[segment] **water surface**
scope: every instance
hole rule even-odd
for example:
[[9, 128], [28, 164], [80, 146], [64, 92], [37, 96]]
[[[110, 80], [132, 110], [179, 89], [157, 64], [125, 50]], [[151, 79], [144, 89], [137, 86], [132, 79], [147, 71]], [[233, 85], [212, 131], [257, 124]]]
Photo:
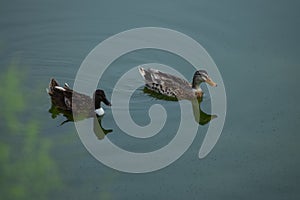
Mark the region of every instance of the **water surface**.
[[[45, 1], [41, 2], [31, 1], [21, 4], [10, 1], [1, 2], [0, 11], [0, 64], [1, 68], [0, 107], [0, 128], [1, 132], [0, 161], [1, 188], [0, 193], [4, 199], [151, 199], [296, 199], [300, 197], [299, 188], [300, 164], [299, 155], [299, 138], [297, 121], [300, 117], [300, 111], [297, 105], [299, 97], [298, 76], [300, 72], [298, 58], [299, 50], [299, 3], [295, 1], [184, 1], [141, 1], [118, 2], [114, 1], [67, 1], [61, 2]], [[193, 144], [181, 158], [167, 168], [148, 174], [130, 174], [118, 172], [103, 165], [91, 156], [80, 141], [73, 123], [59, 124], [65, 120], [62, 116], [52, 119], [49, 111], [50, 102], [45, 90], [51, 77], [55, 77], [62, 83], [67, 82], [72, 86], [78, 69], [82, 61], [95, 46], [108, 37], [125, 30], [144, 26], [163, 27], [173, 29], [188, 35], [203, 45], [215, 61], [224, 80], [228, 102], [225, 126], [220, 139], [211, 153], [204, 160], [199, 160], [197, 155], [208, 125], [200, 126]], [[114, 142], [127, 150], [145, 152], [157, 149], [167, 144], [174, 136], [180, 115], [177, 110], [179, 102], [170, 102], [153, 98], [143, 93], [142, 89], [136, 91], [131, 101], [131, 114], [136, 123], [142, 125], [149, 123], [148, 108], [155, 103], [163, 105], [167, 112], [173, 112], [161, 133], [150, 139], [142, 140], [130, 138], [120, 130], [113, 120], [110, 109], [106, 107], [106, 114], [102, 121], [102, 127], [114, 130], [106, 136]], [[113, 63], [101, 79], [99, 86], [105, 90], [109, 99], [114, 85], [123, 73], [137, 65], [151, 62], [162, 63], [173, 67], [190, 80], [194, 70], [190, 64], [176, 56], [168, 53], [154, 50], [142, 50], [125, 55]], [[203, 110], [210, 113], [209, 97], [202, 105]]]

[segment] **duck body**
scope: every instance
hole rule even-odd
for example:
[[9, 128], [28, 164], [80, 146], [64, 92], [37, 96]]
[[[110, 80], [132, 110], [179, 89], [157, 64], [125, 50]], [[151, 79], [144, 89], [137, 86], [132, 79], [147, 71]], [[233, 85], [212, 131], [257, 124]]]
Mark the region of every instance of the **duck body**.
[[92, 98], [88, 96], [77, 92], [73, 90], [66, 84], [62, 87], [61, 85], [60, 87], [58, 83], [53, 77], [50, 81], [49, 85], [49, 89], [47, 89], [47, 91], [51, 98], [51, 102], [53, 106], [62, 111], [73, 113], [75, 112], [77, 114], [88, 116], [92, 116], [96, 113], [99, 117], [100, 116], [104, 115], [104, 111], [100, 104], [102, 102], [109, 106], [111, 105], [109, 101], [106, 98], [104, 91], [99, 89], [95, 91], [93, 98], [92, 100]]
[[160, 71], [152, 68], [146, 69], [140, 67], [139, 70], [140, 73], [143, 77], [145, 81], [145, 86], [150, 90], [163, 95], [180, 100], [182, 99], [186, 99], [190, 100], [194, 99], [198, 99], [202, 97], [203, 93], [199, 85], [203, 82], [207, 82], [213, 86], [217, 86], [208, 76], [206, 71], [200, 70], [196, 71], [194, 75], [192, 84], [185, 80], [179, 77], [166, 73]]

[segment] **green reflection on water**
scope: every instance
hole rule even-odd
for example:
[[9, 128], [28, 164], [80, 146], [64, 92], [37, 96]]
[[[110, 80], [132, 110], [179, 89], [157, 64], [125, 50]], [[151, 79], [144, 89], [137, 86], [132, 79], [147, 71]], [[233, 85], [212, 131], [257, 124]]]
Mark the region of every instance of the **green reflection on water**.
[[37, 120], [30, 118], [26, 118], [26, 112], [30, 112], [26, 107], [30, 100], [25, 98], [26, 93], [22, 91], [21, 87], [25, 81], [25, 76], [19, 70], [16, 62], [13, 62], [1, 76], [0, 81], [0, 103], [2, 112], [0, 117], [2, 122], [0, 148], [0, 199], [45, 199], [48, 194], [61, 188], [62, 184], [55, 163], [50, 154], [51, 142], [49, 139], [42, 138], [39, 134], [40, 125]]

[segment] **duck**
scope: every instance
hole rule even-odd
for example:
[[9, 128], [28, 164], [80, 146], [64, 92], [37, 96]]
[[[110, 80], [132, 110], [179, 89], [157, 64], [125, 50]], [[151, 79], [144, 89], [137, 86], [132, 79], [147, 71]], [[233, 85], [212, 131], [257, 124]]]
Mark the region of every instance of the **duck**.
[[103, 116], [105, 113], [104, 109], [101, 106], [101, 102], [108, 106], [111, 106], [111, 103], [107, 99], [104, 91], [98, 88], [94, 93], [92, 98], [86, 95], [77, 92], [71, 89], [67, 83], [64, 84], [64, 86], [60, 86], [58, 82], [52, 77], [50, 80], [49, 86], [46, 90], [50, 96], [52, 105], [56, 107], [60, 111], [72, 113], [74, 112], [81, 115], [88, 116], [94, 116], [95, 114], [98, 116]]
[[190, 83], [184, 79], [181, 78], [174, 75], [163, 72], [156, 69], [151, 68], [145, 69], [139, 66], [139, 72], [144, 79], [146, 88], [154, 92], [179, 100], [185, 99], [190, 100], [197, 99], [201, 99], [203, 95], [203, 92], [199, 85], [204, 82], [215, 88], [217, 85], [208, 75], [207, 71], [203, 70], [198, 70], [194, 73], [192, 83]]

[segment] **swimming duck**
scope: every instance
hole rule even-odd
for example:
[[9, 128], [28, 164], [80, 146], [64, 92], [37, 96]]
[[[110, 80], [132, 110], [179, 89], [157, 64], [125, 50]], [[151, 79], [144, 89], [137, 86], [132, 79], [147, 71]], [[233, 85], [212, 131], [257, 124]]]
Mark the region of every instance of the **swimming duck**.
[[140, 74], [144, 77], [146, 87], [151, 90], [158, 93], [174, 98], [179, 99], [187, 99], [191, 100], [196, 98], [198, 99], [202, 97], [203, 93], [200, 87], [200, 83], [204, 82], [208, 83], [211, 87], [216, 87], [217, 85], [208, 75], [208, 73], [204, 70], [197, 70], [194, 74], [192, 84], [185, 80], [176, 76], [162, 72], [158, 70], [150, 68], [146, 69], [140, 67], [139, 70]]
[[47, 89], [48, 94], [50, 95], [52, 104], [60, 110], [70, 112], [76, 112], [76, 114], [81, 114], [87, 116], [93, 116], [95, 112], [97, 116], [101, 116], [105, 113], [103, 109], [100, 105], [102, 101], [105, 105], [111, 106], [111, 104], [107, 99], [103, 90], [98, 89], [94, 92], [93, 99], [87, 95], [81, 94], [72, 90], [66, 83], [62, 88], [58, 83], [53, 77], [50, 81], [49, 85], [49, 89]]

